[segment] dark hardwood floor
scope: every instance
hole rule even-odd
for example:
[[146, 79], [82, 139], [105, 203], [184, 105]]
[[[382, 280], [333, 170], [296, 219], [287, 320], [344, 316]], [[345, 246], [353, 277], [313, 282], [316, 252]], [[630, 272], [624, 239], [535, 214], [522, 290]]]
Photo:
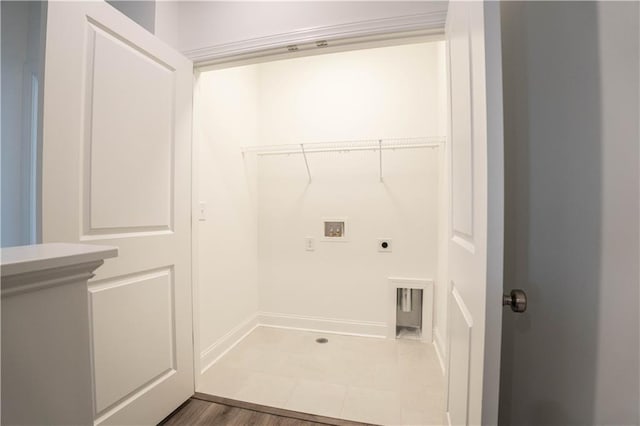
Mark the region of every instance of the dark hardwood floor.
[[287, 426], [319, 426], [323, 425], [346, 426], [365, 426], [365, 424], [292, 411], [202, 394], [196, 394], [160, 423], [161, 426], [232, 425]]

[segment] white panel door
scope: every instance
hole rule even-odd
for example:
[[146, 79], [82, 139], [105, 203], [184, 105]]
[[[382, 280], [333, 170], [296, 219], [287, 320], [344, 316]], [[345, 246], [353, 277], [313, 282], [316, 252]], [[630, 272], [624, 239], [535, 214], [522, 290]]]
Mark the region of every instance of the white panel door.
[[449, 244], [448, 349], [448, 399], [447, 410], [450, 423], [456, 425], [491, 425], [497, 423], [500, 355], [503, 236], [503, 152], [501, 54], [499, 4], [495, 2], [450, 2], [446, 28], [450, 84], [450, 159], [451, 187]]
[[50, 2], [48, 8], [43, 140], [43, 240], [113, 245], [119, 247], [119, 257], [106, 262], [89, 285], [90, 318], [94, 384], [93, 402], [95, 424], [156, 424], [194, 392], [190, 258], [190, 190], [192, 63], [104, 2]]

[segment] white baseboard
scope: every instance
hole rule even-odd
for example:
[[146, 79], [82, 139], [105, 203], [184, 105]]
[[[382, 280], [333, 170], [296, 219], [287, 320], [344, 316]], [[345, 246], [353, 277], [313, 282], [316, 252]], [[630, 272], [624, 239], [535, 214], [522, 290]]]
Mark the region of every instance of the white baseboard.
[[200, 359], [200, 365], [201, 367], [200, 374], [204, 374], [215, 362], [235, 346], [247, 335], [258, 326], [258, 315], [254, 314], [243, 322], [238, 325], [212, 344], [208, 348], [201, 352]]
[[258, 326], [270, 327], [327, 333], [379, 338], [385, 338], [387, 333], [387, 325], [384, 323], [312, 317], [264, 312], [260, 312], [250, 317], [216, 341], [200, 354], [200, 374], [203, 374], [224, 355], [234, 347]]
[[445, 352], [444, 347], [444, 341], [437, 328], [433, 328], [434, 345], [438, 359], [443, 375], [446, 375]]
[[[211, 345], [200, 354], [200, 374], [203, 374], [224, 355], [234, 347], [256, 328], [260, 326], [316, 332], [377, 338], [387, 338], [387, 324], [382, 322], [360, 321], [319, 317], [314, 317], [267, 312], [260, 312], [253, 315], [227, 333]], [[443, 374], [446, 372], [444, 358], [444, 342], [438, 330], [434, 328], [433, 333], [436, 352]]]
[[260, 312], [258, 315], [258, 323], [263, 326], [327, 333], [382, 338], [386, 338], [387, 334], [387, 324], [382, 322], [375, 322], [325, 318], [266, 312]]

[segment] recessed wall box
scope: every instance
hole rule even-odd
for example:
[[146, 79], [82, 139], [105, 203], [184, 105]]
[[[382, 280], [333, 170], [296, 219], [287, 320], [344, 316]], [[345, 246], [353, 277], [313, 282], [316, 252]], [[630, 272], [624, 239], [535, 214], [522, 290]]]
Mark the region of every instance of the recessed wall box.
[[343, 242], [347, 241], [348, 225], [346, 218], [323, 218], [322, 223], [322, 241], [334, 241]]
[[340, 238], [344, 236], [345, 227], [344, 222], [340, 221], [332, 221], [328, 222], [324, 222], [324, 236], [333, 238], [336, 237]]

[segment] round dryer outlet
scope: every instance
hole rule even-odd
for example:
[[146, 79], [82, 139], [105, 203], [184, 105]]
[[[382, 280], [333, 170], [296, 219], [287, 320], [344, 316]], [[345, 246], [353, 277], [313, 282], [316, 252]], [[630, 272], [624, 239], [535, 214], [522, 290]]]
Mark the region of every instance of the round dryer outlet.
[[392, 252], [392, 240], [388, 238], [380, 238], [382, 239], [378, 239], [378, 251], [381, 252]]

